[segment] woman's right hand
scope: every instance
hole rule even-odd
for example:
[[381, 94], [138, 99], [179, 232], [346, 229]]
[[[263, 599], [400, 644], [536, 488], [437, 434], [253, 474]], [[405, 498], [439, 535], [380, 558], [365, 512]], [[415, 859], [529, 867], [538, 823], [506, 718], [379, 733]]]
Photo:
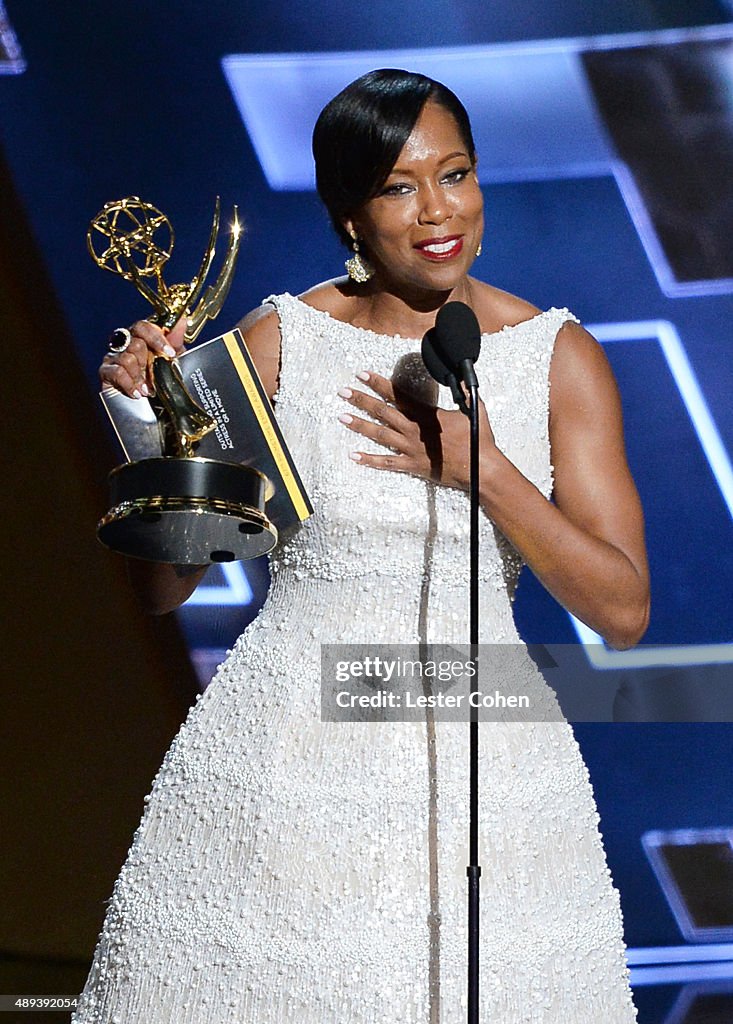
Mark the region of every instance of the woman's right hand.
[[[169, 332], [145, 320], [138, 321], [129, 328], [132, 337], [127, 348], [121, 353], [107, 352], [99, 369], [99, 377], [103, 387], [111, 386], [132, 398], [150, 397], [154, 392], [151, 370], [153, 356], [173, 358], [184, 350], [186, 319], [184, 315]], [[127, 559], [128, 572], [132, 586], [144, 611], [156, 615], [168, 613], [181, 605], [191, 594], [206, 572], [207, 566], [180, 566], [156, 563], [135, 559]]]
[[137, 321], [129, 328], [132, 338], [124, 352], [116, 353], [111, 351], [106, 354], [99, 370], [99, 376], [103, 387], [113, 387], [132, 398], [150, 397], [154, 392], [151, 370], [153, 356], [161, 355], [167, 358], [173, 358], [183, 352], [185, 340], [186, 317], [182, 316], [172, 329], [165, 330], [146, 320]]

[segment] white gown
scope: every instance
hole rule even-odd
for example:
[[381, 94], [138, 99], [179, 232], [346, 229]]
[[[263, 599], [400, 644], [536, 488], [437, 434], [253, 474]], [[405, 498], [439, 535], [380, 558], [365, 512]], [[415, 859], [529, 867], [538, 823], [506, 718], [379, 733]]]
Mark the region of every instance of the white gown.
[[[93, 964], [72, 1024], [455, 1024], [465, 1018], [468, 727], [462, 722], [424, 722], [322, 722], [320, 715], [320, 643], [467, 642], [467, 495], [403, 474], [370, 469], [347, 458], [352, 450], [381, 450], [337, 422], [346, 405], [335, 390], [350, 385], [369, 390], [353, 376], [363, 368], [391, 377], [402, 357], [420, 350], [418, 342], [349, 326], [287, 294], [270, 298], [282, 322], [282, 362], [276, 413], [316, 512], [271, 556], [272, 585], [265, 603], [191, 711], [163, 761], [109, 905]], [[567, 723], [484, 723], [480, 726], [481, 1020], [498, 1024], [627, 1024], [636, 1020], [625, 963], [619, 900], [606, 865], [588, 773]], [[483, 338], [477, 373], [499, 448], [547, 497], [552, 488], [548, 430], [548, 372], [555, 336], [571, 313], [555, 309]], [[481, 570], [482, 642], [519, 644], [510, 608], [521, 560], [482, 513]], [[452, 408], [449, 392], [441, 387], [440, 406]]]

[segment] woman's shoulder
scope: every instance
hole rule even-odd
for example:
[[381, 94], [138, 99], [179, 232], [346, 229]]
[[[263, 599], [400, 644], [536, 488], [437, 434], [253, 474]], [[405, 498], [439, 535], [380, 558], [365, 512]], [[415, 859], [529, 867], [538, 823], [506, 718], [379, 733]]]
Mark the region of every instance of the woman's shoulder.
[[299, 303], [337, 316], [349, 308], [348, 283], [346, 278], [336, 278], [318, 284], [297, 296], [286, 293], [271, 296], [240, 319], [237, 326], [247, 338], [269, 340], [274, 343], [280, 341], [280, 306], [289, 302]]
[[[551, 319], [554, 337], [548, 338], [553, 345], [552, 368], [554, 376], [575, 376], [585, 372], [602, 370], [605, 359], [602, 348], [595, 338], [586, 330], [569, 310], [554, 308], [543, 312], [549, 315], [556, 314]], [[517, 296], [482, 282], [472, 280], [476, 311], [483, 331], [492, 332], [530, 321], [543, 313], [540, 308]]]
[[241, 319], [237, 327], [244, 331], [257, 326], [260, 331], [276, 326], [279, 321], [278, 309], [281, 304], [288, 302], [295, 302], [332, 315], [340, 319], [348, 319], [342, 315], [350, 311], [354, 296], [347, 277], [343, 276], [319, 283], [296, 296], [286, 293], [271, 296]]
[[269, 398], [276, 392], [278, 383], [282, 340], [281, 329], [281, 304], [289, 302], [308, 306], [328, 313], [335, 318], [349, 321], [348, 278], [336, 278], [319, 284], [296, 297], [288, 293], [278, 296], [273, 295], [241, 318], [237, 325], [244, 336], [248, 348]]
[[265, 302], [249, 312], [238, 322], [237, 326], [244, 336], [245, 342], [267, 394], [271, 399], [277, 390], [279, 374], [281, 338], [279, 317], [275, 306], [269, 302]]
[[476, 279], [471, 279], [471, 288], [474, 310], [478, 318], [482, 332], [492, 334], [504, 328], [514, 326], [532, 319], [541, 312], [539, 307], [520, 297]]
[[357, 296], [352, 282], [344, 275], [317, 284], [300, 294], [298, 298], [302, 303], [315, 309], [330, 314], [333, 318], [349, 323], [352, 317], [355, 305], [354, 300]]

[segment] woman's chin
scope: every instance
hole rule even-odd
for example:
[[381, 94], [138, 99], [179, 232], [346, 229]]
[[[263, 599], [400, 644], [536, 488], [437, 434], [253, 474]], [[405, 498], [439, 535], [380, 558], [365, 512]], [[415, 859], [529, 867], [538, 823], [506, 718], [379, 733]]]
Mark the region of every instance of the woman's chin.
[[443, 295], [451, 292], [462, 284], [465, 280], [469, 269], [465, 261], [438, 264], [425, 261], [426, 265], [413, 268], [407, 273], [396, 273], [387, 278], [383, 278], [382, 281], [387, 290], [408, 298], [413, 295], [426, 295], [430, 294]]

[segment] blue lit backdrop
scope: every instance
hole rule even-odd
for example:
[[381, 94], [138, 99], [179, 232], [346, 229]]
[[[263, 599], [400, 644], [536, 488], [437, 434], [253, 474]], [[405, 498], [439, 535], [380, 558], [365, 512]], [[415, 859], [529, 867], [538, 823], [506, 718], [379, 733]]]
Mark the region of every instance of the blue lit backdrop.
[[[312, 191], [307, 136], [316, 110], [337, 88], [368, 67], [398, 63], [442, 77], [463, 96], [476, 123], [488, 232], [476, 274], [543, 307], [567, 304], [603, 341], [621, 385], [632, 464], [647, 514], [654, 585], [654, 616], [648, 640], [678, 661], [698, 664], [730, 658], [733, 484], [729, 457], [733, 436], [730, 275], [679, 275], [664, 250], [664, 228], [641, 171], [621, 158], [612, 125], [600, 114], [587, 55], [675, 46], [685, 41], [727, 47], [732, 34], [730, 5], [714, 0], [589, 4], [584, 0], [425, 3], [416, 19], [382, 0], [349, 8], [330, 0], [314, 11], [311, 4], [143, 3], [61, 10], [19, 0], [6, 0], [7, 12], [22, 50], [0, 81], [0, 139], [75, 337], [91, 390], [96, 388], [96, 368], [109, 330], [144, 313], [131, 289], [94, 268], [83, 247], [88, 220], [109, 199], [137, 193], [168, 213], [179, 235], [171, 279], [191, 277], [207, 235], [213, 197], [219, 192], [225, 209], [238, 202], [247, 228], [236, 284], [217, 328], [233, 322], [272, 291], [298, 291], [341, 272], [344, 256]], [[576, 727], [597, 793], [611, 868], [622, 893], [629, 943], [638, 948], [681, 944], [681, 937], [641, 851], [640, 836], [646, 829], [729, 825], [733, 819], [733, 792], [729, 784], [732, 726], [626, 725]], [[266, 568], [258, 565], [217, 569], [181, 615], [203, 675], [254, 613], [267, 588]], [[577, 640], [572, 621], [527, 577], [521, 588], [517, 614], [528, 639]], [[637, 982], [642, 985], [644, 954], [637, 951]], [[731, 199], [721, 185], [721, 205]]]

